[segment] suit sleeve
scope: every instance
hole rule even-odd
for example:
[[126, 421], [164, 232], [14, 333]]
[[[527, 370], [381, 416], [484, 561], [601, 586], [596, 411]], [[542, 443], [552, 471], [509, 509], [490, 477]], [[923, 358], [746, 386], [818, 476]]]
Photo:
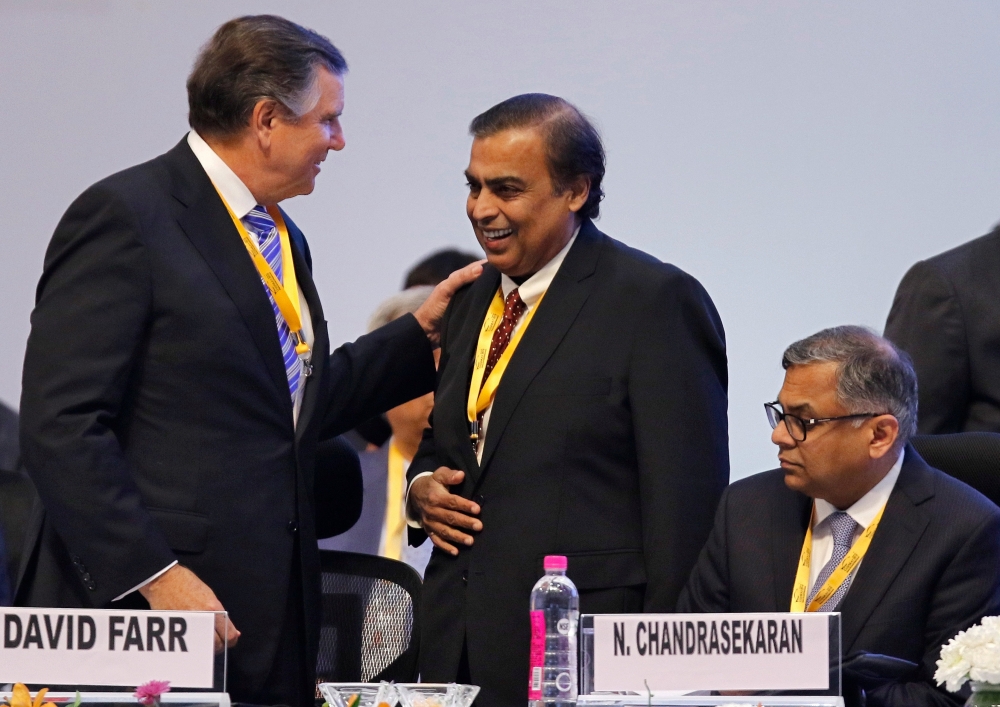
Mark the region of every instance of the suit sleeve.
[[678, 600], [677, 611], [681, 613], [726, 613], [730, 611], [727, 513], [729, 497], [728, 489], [723, 493], [715, 518], [715, 522], [707, 542], [701, 550], [696, 564]]
[[339, 435], [355, 427], [360, 423], [396, 406], [433, 391], [435, 379], [435, 366], [432, 347], [427, 336], [413, 315], [407, 314], [360, 338], [335, 350], [330, 357], [329, 378], [330, 391], [329, 402], [324, 420], [323, 438]]
[[139, 376], [144, 337], [151, 315], [151, 274], [135, 217], [115, 195], [94, 187], [74, 202], [58, 226], [48, 249], [32, 315], [23, 373], [21, 408], [21, 446], [25, 465], [45, 506], [47, 517], [66, 545], [94, 605], [101, 606], [162, 570], [176, 559], [143, 503], [118, 437], [122, 419], [127, 413], [129, 382]]
[[1000, 557], [1000, 514], [991, 513], [975, 530], [944, 571], [936, 585], [925, 628], [925, 653], [918, 677], [923, 680], [889, 685], [869, 693], [868, 706], [873, 707], [899, 707], [918, 704], [949, 706], [962, 704], [964, 699], [935, 687], [933, 677], [942, 646], [959, 632], [979, 623], [984, 616], [1000, 615], [1000, 566], [994, 558]]
[[970, 374], [967, 337], [961, 305], [951, 283], [931, 262], [920, 262], [913, 266], [900, 283], [885, 326], [885, 336], [910, 355], [918, 377], [919, 407], [918, 429], [921, 434], [935, 434], [963, 431], [970, 397]]
[[699, 282], [680, 272], [670, 275], [641, 318], [630, 361], [629, 390], [638, 465], [647, 587], [644, 611], [672, 611], [710, 531], [719, 499], [729, 479], [727, 404], [727, 363], [723, 327], [712, 301]]

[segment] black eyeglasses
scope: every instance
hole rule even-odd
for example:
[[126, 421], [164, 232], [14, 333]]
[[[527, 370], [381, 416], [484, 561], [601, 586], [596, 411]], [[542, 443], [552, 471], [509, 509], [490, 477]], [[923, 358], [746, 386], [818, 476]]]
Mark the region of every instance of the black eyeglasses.
[[768, 420], [773, 430], [783, 420], [790, 436], [796, 441], [802, 442], [806, 440], [807, 431], [817, 424], [839, 420], [876, 417], [886, 413], [863, 413], [824, 418], [811, 418], [805, 419], [798, 416], [783, 412], [779, 407], [780, 403], [776, 401], [764, 405]]

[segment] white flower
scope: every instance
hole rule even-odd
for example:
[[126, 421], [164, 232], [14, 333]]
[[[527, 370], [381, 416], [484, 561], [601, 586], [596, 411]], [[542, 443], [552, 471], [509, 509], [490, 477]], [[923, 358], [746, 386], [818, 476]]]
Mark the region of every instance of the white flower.
[[936, 682], [940, 685], [946, 684], [948, 691], [957, 692], [968, 679], [992, 683], [1000, 683], [1000, 617], [985, 617], [981, 624], [959, 633], [942, 648], [935, 675]]

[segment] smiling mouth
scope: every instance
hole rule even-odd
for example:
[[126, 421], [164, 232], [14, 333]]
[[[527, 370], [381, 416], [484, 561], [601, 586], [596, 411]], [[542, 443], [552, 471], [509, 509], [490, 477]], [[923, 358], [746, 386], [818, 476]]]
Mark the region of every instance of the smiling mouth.
[[506, 229], [492, 230], [482, 230], [483, 235], [485, 240], [489, 242], [497, 242], [511, 235], [514, 231], [511, 227]]

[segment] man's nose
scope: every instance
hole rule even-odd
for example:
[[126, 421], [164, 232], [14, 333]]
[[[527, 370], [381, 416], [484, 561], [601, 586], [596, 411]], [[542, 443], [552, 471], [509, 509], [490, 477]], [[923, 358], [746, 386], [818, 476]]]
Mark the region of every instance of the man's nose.
[[481, 225], [487, 223], [498, 215], [499, 211], [497, 207], [496, 199], [486, 190], [482, 190], [474, 202], [471, 214], [472, 219]]
[[346, 142], [343, 131], [342, 129], [336, 129], [331, 135], [329, 145], [329, 149], [336, 151], [344, 149]]
[[788, 432], [787, 428], [783, 420], [772, 430], [771, 439], [772, 443], [782, 448], [790, 448], [796, 446], [796, 442]]

